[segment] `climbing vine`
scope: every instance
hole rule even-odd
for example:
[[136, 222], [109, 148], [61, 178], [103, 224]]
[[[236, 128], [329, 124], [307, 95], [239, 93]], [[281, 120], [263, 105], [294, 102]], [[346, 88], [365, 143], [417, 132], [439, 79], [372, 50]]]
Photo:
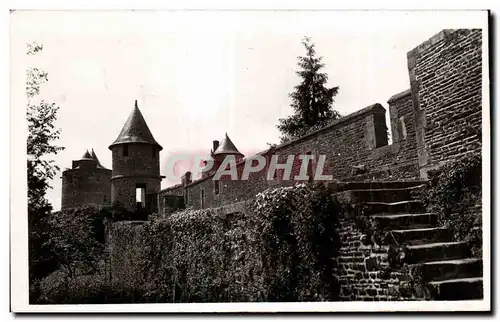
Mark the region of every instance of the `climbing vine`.
[[274, 189], [269, 189], [257, 195], [255, 204], [257, 222], [256, 227], [260, 234], [259, 240], [264, 273], [265, 282], [268, 286], [266, 297], [271, 301], [309, 301], [336, 300], [338, 295], [339, 287], [334, 275], [335, 263], [333, 259], [337, 256], [337, 252], [340, 244], [338, 233], [338, 216], [340, 209], [332, 200], [328, 191], [323, 185], [309, 185], [302, 184], [292, 187], [285, 187]]
[[151, 222], [145, 225], [141, 254], [141, 275], [145, 283], [144, 302], [225, 302], [272, 301], [331, 301], [337, 299], [339, 290], [337, 280], [334, 273], [336, 252], [339, 246], [337, 229], [338, 221], [338, 210], [327, 189], [322, 185], [301, 185], [271, 189], [258, 194], [253, 202], [248, 204], [245, 210], [237, 213], [225, 214], [213, 209], [187, 210], [173, 214], [166, 218], [151, 217]]
[[448, 163], [436, 170], [429, 173], [429, 187], [426, 201], [429, 212], [438, 213], [440, 223], [448, 228], [452, 231], [455, 240], [466, 241], [470, 243], [474, 256], [481, 256], [482, 242], [481, 202], [482, 196], [482, 158], [480, 153], [471, 153], [453, 162]]

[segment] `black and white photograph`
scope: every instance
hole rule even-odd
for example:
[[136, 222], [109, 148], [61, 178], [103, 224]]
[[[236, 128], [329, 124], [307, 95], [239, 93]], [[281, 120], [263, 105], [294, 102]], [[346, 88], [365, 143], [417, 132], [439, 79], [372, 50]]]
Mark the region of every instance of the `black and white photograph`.
[[118, 10], [10, 10], [9, 20], [11, 158], [10, 209], [10, 299], [12, 312], [328, 312], [491, 311], [490, 127], [489, 12], [485, 10]]

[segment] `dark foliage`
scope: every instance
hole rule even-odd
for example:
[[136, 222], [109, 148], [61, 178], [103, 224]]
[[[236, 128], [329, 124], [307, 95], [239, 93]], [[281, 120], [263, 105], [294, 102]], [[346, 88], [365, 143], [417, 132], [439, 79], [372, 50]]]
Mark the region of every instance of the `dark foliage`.
[[120, 304], [145, 303], [143, 295], [138, 289], [117, 289], [100, 285], [93, 284], [85, 287], [76, 292], [70, 292], [69, 294], [62, 292], [55, 292], [50, 298], [46, 297], [41, 298], [36, 304]]
[[259, 216], [262, 220], [257, 227], [261, 232], [260, 245], [263, 268], [264, 283], [266, 287], [266, 301], [333, 301], [338, 299], [339, 286], [334, 274], [335, 264], [333, 260], [336, 256], [340, 242], [338, 232], [338, 214], [340, 210], [333, 202], [329, 193], [323, 185], [317, 185], [310, 187], [302, 185], [292, 188], [281, 188], [266, 191], [257, 197], [256, 203]]
[[[42, 258], [51, 268], [47, 275], [52, 274], [53, 277], [55, 273], [58, 278], [52, 278], [51, 283], [56, 285], [60, 290], [59, 296], [69, 295], [76, 278], [80, 276], [87, 276], [96, 274], [98, 271], [98, 266], [103, 257], [104, 243], [104, 229], [99, 208], [90, 206], [79, 208], [67, 209], [53, 213], [42, 221], [43, 226], [46, 231], [44, 235], [44, 242], [40, 247], [40, 253], [44, 255]], [[30, 289], [30, 299], [31, 303], [40, 303], [45, 296], [39, 286], [32, 285]]]
[[454, 162], [448, 163], [436, 170], [429, 172], [429, 192], [428, 201], [430, 206], [437, 207], [447, 215], [453, 212], [462, 211], [478, 200], [470, 199], [471, 195], [480, 196], [482, 181], [482, 160], [480, 154], [469, 154], [464, 157]]
[[104, 217], [115, 221], [133, 221], [135, 220], [144, 221], [148, 220], [150, 213], [147, 209], [141, 209], [134, 211], [129, 211], [122, 207], [118, 206], [109, 207], [103, 208], [102, 213], [103, 219]]
[[294, 187], [271, 189], [257, 195], [256, 200], [245, 212], [223, 215], [211, 209], [193, 211], [189, 210], [174, 214], [165, 219], [157, 218], [146, 224], [142, 242], [141, 267], [145, 288], [143, 302], [237, 302], [260, 301], [332, 301], [338, 298], [339, 287], [334, 272], [336, 255], [339, 244], [337, 228], [338, 210], [325, 187], [321, 185], [313, 186], [300, 185]]
[[473, 251], [476, 255], [481, 256], [480, 252], [482, 247], [481, 213], [482, 195], [482, 162], [481, 155], [477, 153], [471, 153], [454, 162], [448, 163], [429, 174], [430, 179], [427, 200], [429, 210], [439, 214], [441, 223], [451, 229], [454, 234], [455, 240], [462, 240], [470, 242]]
[[[60, 131], [54, 127], [58, 109], [53, 103], [48, 103], [43, 100], [37, 100], [41, 85], [48, 80], [46, 73], [36, 68], [28, 68], [26, 82], [26, 94], [28, 102], [27, 111], [28, 136], [27, 141], [27, 174], [28, 196], [28, 244], [30, 295], [30, 301], [37, 297], [40, 293], [39, 286], [39, 281], [57, 268], [54, 255], [46, 250], [45, 244], [48, 238], [47, 220], [50, 216], [52, 207], [46, 198], [46, 191], [50, 188], [49, 183], [59, 169], [48, 157], [61, 151], [63, 147], [56, 146], [52, 143], [59, 138]], [[35, 44], [28, 44], [28, 55], [33, 55], [42, 50], [42, 46]]]

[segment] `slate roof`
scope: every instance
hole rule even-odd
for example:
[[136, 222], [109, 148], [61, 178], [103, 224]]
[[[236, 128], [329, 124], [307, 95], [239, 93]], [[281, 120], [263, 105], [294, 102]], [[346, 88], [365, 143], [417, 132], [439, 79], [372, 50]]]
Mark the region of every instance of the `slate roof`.
[[157, 143], [147, 125], [144, 118], [137, 105], [137, 101], [136, 99], [134, 108], [129, 116], [116, 140], [109, 146], [110, 150], [114, 145], [129, 143], [136, 143], [156, 145], [162, 151], [162, 147]]
[[243, 156], [243, 154], [238, 151], [234, 144], [231, 140], [226, 133], [224, 138], [216, 150], [213, 154], [216, 155], [236, 154], [237, 155]]
[[102, 169], [107, 169], [103, 166], [102, 166], [93, 149], [92, 149], [90, 153], [91, 158], [97, 162], [97, 166], [95, 167]]
[[82, 157], [81, 156], [80, 160], [84, 160], [89, 159], [87, 160], [92, 160], [92, 156], [90, 154], [88, 150], [86, 150], [86, 151]]

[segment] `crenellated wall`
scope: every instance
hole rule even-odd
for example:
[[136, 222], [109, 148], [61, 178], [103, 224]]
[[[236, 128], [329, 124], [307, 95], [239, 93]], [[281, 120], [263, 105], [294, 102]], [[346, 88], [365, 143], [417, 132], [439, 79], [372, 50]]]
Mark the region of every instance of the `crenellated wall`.
[[[482, 118], [482, 32], [478, 29], [461, 30], [443, 30], [407, 53], [410, 88], [391, 97], [388, 102], [392, 144], [388, 144], [385, 107], [377, 103], [338, 119], [322, 129], [292, 141], [277, 146], [260, 153], [269, 163], [272, 154], [279, 156], [279, 163], [285, 163], [287, 156], [296, 156], [290, 180], [284, 180], [281, 171], [271, 180], [266, 179], [268, 167], [258, 173], [251, 173], [248, 180], [229, 180], [225, 176], [217, 183], [212, 175], [205, 175], [199, 180], [186, 182], [160, 191], [159, 152], [157, 145], [139, 144], [116, 145], [113, 149], [113, 170], [110, 187], [108, 182], [109, 170], [89, 171], [81, 169], [68, 171], [63, 174], [63, 187], [62, 208], [77, 206], [84, 204], [106, 204], [109, 196], [118, 205], [132, 211], [136, 209], [135, 190], [137, 185], [146, 186], [148, 209], [162, 213], [172, 211], [179, 205], [196, 208], [216, 207], [251, 198], [257, 193], [275, 185], [290, 185], [297, 182], [293, 177], [299, 173], [301, 165], [298, 155], [310, 154], [315, 156], [310, 172], [315, 173], [318, 166], [318, 155], [326, 156], [322, 174], [333, 176], [333, 181], [391, 181], [427, 179], [427, 171], [470, 152], [481, 150]], [[238, 169], [241, 176], [243, 164], [239, 164]], [[125, 146], [129, 152], [124, 153]]]
[[[428, 170], [469, 152], [481, 150], [481, 119], [482, 101], [481, 44], [481, 30], [444, 30], [407, 54], [411, 88], [388, 99], [392, 144], [388, 144], [385, 110], [380, 104], [375, 104], [343, 117], [324, 128], [298, 139], [269, 149], [261, 153], [268, 161], [271, 155], [278, 155], [282, 164], [288, 155], [326, 155], [323, 174], [331, 174], [335, 181], [403, 181], [425, 179]], [[390, 260], [388, 247], [381, 245], [363, 245], [364, 234], [350, 217], [343, 213], [340, 219], [340, 232], [341, 241], [337, 275], [340, 283], [340, 300], [392, 300], [404, 297], [400, 289], [401, 283], [407, 280], [408, 276], [396, 271], [386, 270]], [[269, 187], [295, 184], [294, 180], [284, 181], [280, 172], [272, 181], [266, 178], [268, 168], [256, 173], [251, 173], [249, 179], [232, 181], [224, 177], [218, 182], [211, 175], [192, 182], [183, 179], [183, 183], [160, 191], [157, 197], [161, 216], [176, 210], [171, 206], [183, 199], [185, 206], [195, 208], [217, 208], [227, 214], [235, 212], [241, 201], [252, 199], [257, 193]], [[112, 223], [108, 237], [112, 276], [128, 286], [137, 283], [137, 250], [140, 246], [141, 223]], [[301, 164], [299, 160], [293, 164], [292, 177], [300, 172]], [[421, 213], [417, 215], [430, 219], [432, 214]], [[238, 164], [238, 172], [241, 176], [242, 164]], [[313, 173], [318, 164], [313, 163]], [[398, 230], [401, 224], [396, 218]], [[412, 215], [406, 224], [411, 224]], [[377, 190], [376, 186], [367, 190]]]
[[[426, 179], [428, 170], [472, 151], [481, 151], [482, 75], [482, 45], [481, 30], [444, 30], [408, 53], [408, 67], [411, 88], [388, 99], [392, 144], [388, 145], [385, 109], [378, 103], [346, 116], [315, 132], [261, 153], [269, 160], [271, 154], [279, 155], [280, 163], [284, 163], [289, 155], [297, 156], [309, 153], [315, 156], [326, 155], [323, 174], [333, 175], [333, 181], [367, 181], [371, 180], [390, 181]], [[187, 196], [186, 206], [197, 208], [218, 206], [251, 198], [257, 193], [275, 185], [290, 185], [297, 181], [284, 181], [279, 173], [274, 180], [266, 180], [267, 168], [258, 173], [252, 173], [247, 181], [222, 180], [220, 184], [214, 181], [212, 176], [208, 176], [179, 188], [170, 189], [160, 192], [160, 200], [164, 194]], [[293, 165], [292, 177], [300, 172], [301, 163], [297, 158]], [[313, 174], [318, 162], [313, 161]]]
[[[290, 155], [295, 156], [289, 181], [284, 179], [282, 170], [278, 170], [276, 176], [271, 180], [267, 180], [268, 166], [259, 172], [249, 174], [248, 180], [230, 180], [229, 176], [222, 176], [220, 182], [214, 180], [214, 175], [207, 176], [193, 182], [162, 190], [159, 194], [160, 212], [164, 209], [166, 195], [188, 196], [185, 205], [196, 209], [220, 206], [249, 199], [265, 189], [278, 185], [282, 186], [296, 184], [299, 180], [292, 179], [300, 173], [302, 163], [298, 155], [311, 154], [317, 158], [313, 160], [310, 173], [315, 174], [318, 167], [318, 156], [325, 155], [322, 175], [332, 175], [335, 181], [347, 180], [352, 181], [360, 181], [376, 179], [394, 181], [408, 179], [418, 179], [419, 175], [414, 141], [411, 132], [414, 127], [408, 122], [407, 137], [401, 136], [395, 144], [388, 145], [387, 127], [385, 115], [386, 111], [382, 105], [374, 104], [337, 120], [317, 131], [297, 139], [269, 149], [260, 153], [266, 160], [266, 164], [270, 163], [271, 155], [277, 155], [280, 164], [284, 164]], [[400, 111], [396, 108], [395, 118], [407, 118], [409, 122], [413, 119], [412, 109], [408, 107], [408, 97], [403, 99], [391, 101], [394, 106], [401, 106]], [[240, 179], [244, 163], [239, 163], [237, 166]], [[357, 167], [363, 168], [362, 173], [358, 173]]]

